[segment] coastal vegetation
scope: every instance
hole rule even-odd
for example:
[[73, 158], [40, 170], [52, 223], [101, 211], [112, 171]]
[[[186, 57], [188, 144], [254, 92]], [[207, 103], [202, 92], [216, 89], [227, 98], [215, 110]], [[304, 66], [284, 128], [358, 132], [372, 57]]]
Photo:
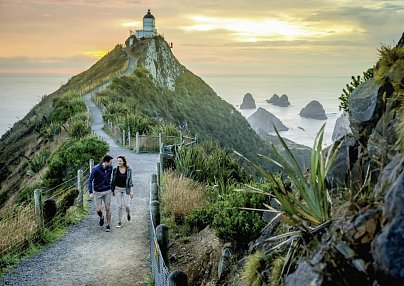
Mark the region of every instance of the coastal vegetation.
[[[88, 70], [74, 77], [52, 94], [43, 97], [41, 101], [22, 119], [3, 135], [0, 141], [0, 179], [1, 183], [0, 200], [0, 240], [1, 250], [0, 268], [2, 273], [8, 266], [18, 262], [21, 257], [35, 253], [41, 246], [58, 238], [67, 230], [70, 224], [75, 223], [86, 215], [88, 206], [85, 201], [83, 210], [74, 205], [74, 200], [78, 193], [75, 186], [77, 171], [81, 169], [88, 174], [89, 159], [99, 159], [107, 152], [109, 148], [107, 143], [91, 135], [90, 119], [83, 99], [81, 95], [85, 92], [103, 82], [116, 76], [127, 67], [127, 56], [122, 46], [118, 46]], [[54, 202], [49, 204], [53, 210], [50, 221], [46, 222], [44, 231], [35, 221], [33, 194], [36, 189], [41, 189], [44, 202]]]
[[[184, 69], [176, 80], [174, 90], [156, 85], [150, 72], [140, 62], [132, 75], [116, 77], [126, 67], [127, 59], [121, 46], [117, 47], [87, 71], [73, 78], [56, 92], [42, 100], [29, 114], [2, 137], [0, 159], [2, 190], [0, 194], [0, 204], [4, 206], [0, 214], [1, 244], [7, 248], [8, 233], [15, 233], [9, 227], [28, 224], [33, 215], [32, 194], [35, 189], [43, 189], [48, 199], [53, 199], [59, 212], [47, 227], [44, 233], [39, 233], [35, 225], [25, 228], [17, 247], [0, 261], [2, 269], [17, 259], [32, 240], [46, 243], [49, 232], [56, 233], [81, 217], [82, 212], [72, 205], [78, 192], [67, 184], [79, 169], [85, 170], [89, 159], [98, 159], [109, 150], [107, 143], [91, 135], [89, 119], [81, 94], [110, 79], [112, 84], [93, 98], [104, 111], [103, 118], [122, 130], [148, 135], [166, 134], [176, 136], [181, 134], [198, 135], [198, 144], [177, 150], [170, 170], [165, 170], [161, 187], [162, 221], [170, 227], [170, 239], [174, 245], [185, 245], [191, 243], [193, 237], [205, 230], [211, 230], [226, 249], [231, 249], [231, 259], [226, 271], [220, 279], [230, 281], [242, 280], [249, 285], [310, 285], [309, 281], [299, 280], [306, 277], [340, 285], [348, 284], [346, 277], [372, 286], [376, 280], [391, 282], [391, 277], [379, 269], [371, 250], [378, 236], [394, 219], [382, 219], [383, 199], [393, 182], [379, 182], [393, 157], [402, 158], [404, 132], [403, 113], [402, 75], [404, 58], [403, 47], [381, 47], [379, 62], [360, 77], [353, 77], [341, 96], [340, 108], [352, 114], [357, 110], [350, 105], [356, 88], [370, 82], [385, 92], [381, 96], [376, 92], [375, 116], [366, 122], [353, 124], [353, 146], [347, 146], [348, 137], [324, 150], [322, 142], [324, 127], [320, 129], [311, 153], [309, 167], [301, 164], [279, 133], [277, 147], [264, 142], [253, 130], [237, 110], [217, 96], [215, 92], [198, 77]], [[132, 51], [132, 55], [141, 58], [147, 46], [143, 41], [140, 50]], [[340, 175], [344, 171], [349, 172], [337, 186], [330, 179]], [[215, 271], [201, 271], [208, 273], [210, 281], [219, 282]], [[189, 267], [181, 270], [193, 270], [187, 263], [174, 263], [174, 267]], [[218, 261], [206, 263], [199, 263], [217, 269]], [[209, 260], [205, 254], [193, 260]], [[389, 143], [388, 138], [394, 141], [381, 147], [379, 142]], [[348, 154], [343, 152], [348, 149], [354, 151]], [[340, 163], [343, 158], [351, 161]]]

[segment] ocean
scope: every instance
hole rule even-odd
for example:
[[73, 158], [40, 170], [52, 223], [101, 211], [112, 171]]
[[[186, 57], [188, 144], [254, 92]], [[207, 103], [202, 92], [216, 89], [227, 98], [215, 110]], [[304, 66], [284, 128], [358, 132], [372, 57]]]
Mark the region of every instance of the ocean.
[[[332, 142], [332, 135], [336, 120], [342, 113], [339, 109], [339, 98], [345, 85], [351, 81], [350, 76], [344, 77], [323, 77], [301, 76], [297, 77], [293, 76], [242, 76], [220, 77], [205, 77], [204, 79], [216, 92], [220, 96], [235, 107], [243, 116], [247, 118], [251, 115], [260, 107], [264, 108], [280, 119], [290, 130], [281, 132], [281, 136], [300, 144], [312, 147], [316, 136], [323, 124], [325, 124], [323, 146], [329, 146]], [[321, 103], [328, 118], [327, 120], [317, 120], [304, 118], [299, 115], [300, 111], [312, 100], [316, 100]], [[274, 94], [281, 95], [286, 94], [291, 104], [289, 107], [280, 107], [267, 103], [266, 100], [271, 98]], [[245, 93], [251, 93], [256, 103], [256, 109], [252, 110], [240, 110], [239, 106], [243, 101]]]
[[[254, 110], [240, 110], [239, 107], [246, 93], [251, 93], [255, 100], [257, 108], [261, 107], [266, 109], [278, 117], [290, 130], [280, 133], [285, 137], [300, 144], [312, 147], [316, 135], [321, 126], [326, 123], [324, 139], [324, 147], [332, 143], [331, 138], [335, 122], [341, 113], [338, 108], [339, 103], [338, 98], [346, 84], [350, 81], [350, 77], [303, 77], [259, 76], [203, 76], [202, 79], [211, 86], [220, 97], [236, 107], [246, 118], [256, 111]], [[4, 134], [12, 125], [27, 114], [31, 108], [39, 102], [42, 96], [54, 92], [63, 84], [67, 82], [69, 75], [14, 75], [0, 74], [0, 136]], [[317, 100], [324, 106], [328, 120], [318, 120], [306, 119], [299, 116], [299, 111], [312, 100]], [[291, 104], [289, 107], [279, 107], [268, 104], [265, 100], [271, 98], [274, 93], [279, 95], [286, 94]]]
[[1, 116], [0, 121], [0, 137], [15, 124], [18, 120], [23, 118], [41, 99], [43, 95], [49, 94], [57, 90], [62, 84], [66, 83], [69, 77], [60, 75], [30, 74], [0, 74], [0, 112]]

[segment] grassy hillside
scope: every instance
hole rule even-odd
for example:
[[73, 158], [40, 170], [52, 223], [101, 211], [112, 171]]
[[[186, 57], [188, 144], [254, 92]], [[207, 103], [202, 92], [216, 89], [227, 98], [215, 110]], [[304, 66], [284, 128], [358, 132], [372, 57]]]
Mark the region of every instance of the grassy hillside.
[[[69, 128], [74, 125], [78, 128], [85, 127], [77, 125], [77, 121], [87, 121], [79, 114], [85, 111], [84, 103], [80, 97], [82, 93], [106, 80], [113, 78], [118, 73], [126, 69], [127, 63], [127, 56], [122, 46], [118, 45], [88, 70], [75, 76], [53, 93], [45, 97], [21, 120], [3, 135], [0, 141], [0, 207], [10, 199], [9, 204], [21, 199], [21, 194], [41, 182], [46, 171], [38, 169], [35, 175], [29, 171], [31, 166], [38, 158], [39, 154], [46, 154], [42, 167], [46, 169], [47, 161], [58, 148], [72, 137]], [[78, 116], [73, 123], [74, 114]], [[82, 107], [76, 109], [77, 105]]]
[[246, 155], [250, 158], [257, 158], [256, 153], [269, 153], [265, 144], [251, 128], [242, 115], [231, 105], [217, 96], [215, 92], [201, 79], [187, 70], [178, 77], [175, 91], [170, 91], [164, 88], [156, 87], [147, 71], [139, 66], [133, 75], [114, 80], [110, 87], [97, 96], [106, 107], [105, 118], [124, 125], [125, 129], [133, 132], [148, 133], [125, 118], [135, 115], [153, 126], [150, 130], [155, 129], [162, 125], [169, 123], [175, 126], [198, 136], [201, 140], [214, 139], [218, 141], [222, 147], [228, 147]]

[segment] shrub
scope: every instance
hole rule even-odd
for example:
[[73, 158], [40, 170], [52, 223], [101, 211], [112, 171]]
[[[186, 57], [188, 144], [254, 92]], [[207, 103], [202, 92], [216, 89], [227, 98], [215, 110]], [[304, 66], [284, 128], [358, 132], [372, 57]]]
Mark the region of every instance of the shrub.
[[353, 76], [350, 78], [352, 79], [351, 83], [347, 84], [346, 85], [346, 89], [343, 89], [343, 93], [341, 94], [339, 98], [340, 102], [339, 109], [345, 111], [345, 112], [349, 112], [348, 101], [349, 98], [352, 93], [357, 86], [369, 79], [373, 77], [373, 68], [369, 68], [366, 72], [363, 72], [363, 77], [359, 76], [359, 75], [355, 77]]
[[69, 124], [67, 130], [69, 135], [73, 138], [78, 139], [82, 138], [91, 133], [91, 126], [87, 113], [81, 113], [77, 114], [69, 120]]
[[42, 133], [47, 139], [51, 139], [52, 140], [53, 138], [61, 133], [61, 123], [53, 121], [47, 126], [46, 127], [42, 132]]
[[30, 172], [34, 173], [34, 174], [39, 172], [46, 164], [50, 156], [50, 151], [46, 149], [44, 149], [34, 156], [34, 158], [29, 162], [29, 166], [28, 167]]
[[242, 169], [240, 167], [232, 156], [232, 152], [220, 148], [216, 142], [209, 140], [211, 141], [206, 141], [199, 145], [194, 146], [191, 148], [183, 148], [179, 150], [175, 159], [175, 163], [176, 169], [187, 177], [191, 178], [196, 181], [212, 185], [216, 185], [221, 196], [228, 192], [230, 186], [236, 183], [250, 181], [250, 176]]
[[176, 221], [183, 221], [186, 215], [187, 215], [194, 209], [199, 206], [204, 205], [205, 201], [205, 189], [203, 186], [180, 174], [172, 172], [166, 172], [164, 179], [164, 186], [163, 190], [161, 194], [161, 200], [165, 210], [169, 216], [170, 216]]
[[63, 182], [63, 180], [76, 175], [77, 170], [87, 165], [90, 159], [98, 159], [105, 155], [109, 148], [107, 143], [94, 136], [89, 136], [78, 141], [76, 140], [68, 140], [59, 147], [57, 151], [53, 153], [50, 159], [48, 172], [46, 173], [45, 178], [49, 183], [50, 187], [57, 185]]
[[266, 201], [266, 197], [258, 194], [239, 192], [232, 192], [225, 196], [222, 200], [218, 200], [215, 207], [216, 211], [213, 222], [213, 227], [216, 231], [218, 236], [222, 241], [234, 243], [238, 247], [244, 248], [252, 239], [256, 238], [265, 225], [264, 221], [261, 218], [261, 214], [255, 211], [240, 209], [241, 208], [249, 208], [256, 209], [261, 207]]
[[67, 93], [55, 98], [53, 102], [53, 109], [51, 113], [51, 121], [56, 121], [62, 123], [66, 121], [76, 114], [81, 113], [86, 111], [86, 106], [83, 99], [79, 94], [71, 92], [67, 92]]
[[185, 224], [187, 224], [192, 231], [198, 232], [202, 230], [206, 227], [210, 225], [212, 225], [216, 211], [215, 205], [213, 204], [207, 204], [202, 207], [200, 206], [192, 210], [185, 218]]

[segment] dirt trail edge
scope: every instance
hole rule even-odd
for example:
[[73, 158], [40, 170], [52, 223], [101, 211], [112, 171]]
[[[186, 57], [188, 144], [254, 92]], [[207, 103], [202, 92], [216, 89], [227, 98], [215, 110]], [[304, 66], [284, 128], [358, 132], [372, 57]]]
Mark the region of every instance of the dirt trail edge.
[[150, 272], [149, 249], [149, 233], [148, 229], [149, 213], [149, 190], [151, 173], [155, 173], [158, 154], [136, 154], [120, 147], [102, 130], [103, 124], [101, 112], [90, 99], [90, 94], [86, 94], [84, 98], [92, 117], [92, 127], [95, 133], [110, 144], [110, 153], [114, 158], [114, 166], [116, 162], [116, 157], [121, 154], [125, 155], [134, 172], [133, 180], [134, 184], [135, 196], [131, 201], [131, 212], [132, 218], [129, 222], [124, 219], [122, 228], [116, 228], [117, 220], [117, 210], [115, 198], [112, 198], [112, 219], [111, 232], [107, 233], [104, 227], [98, 226], [98, 217], [95, 212], [94, 202], [92, 201], [88, 217], [76, 225], [60, 240], [48, 246], [36, 256], [23, 261], [12, 269], [0, 279], [0, 285], [53, 285], [143, 285]]

